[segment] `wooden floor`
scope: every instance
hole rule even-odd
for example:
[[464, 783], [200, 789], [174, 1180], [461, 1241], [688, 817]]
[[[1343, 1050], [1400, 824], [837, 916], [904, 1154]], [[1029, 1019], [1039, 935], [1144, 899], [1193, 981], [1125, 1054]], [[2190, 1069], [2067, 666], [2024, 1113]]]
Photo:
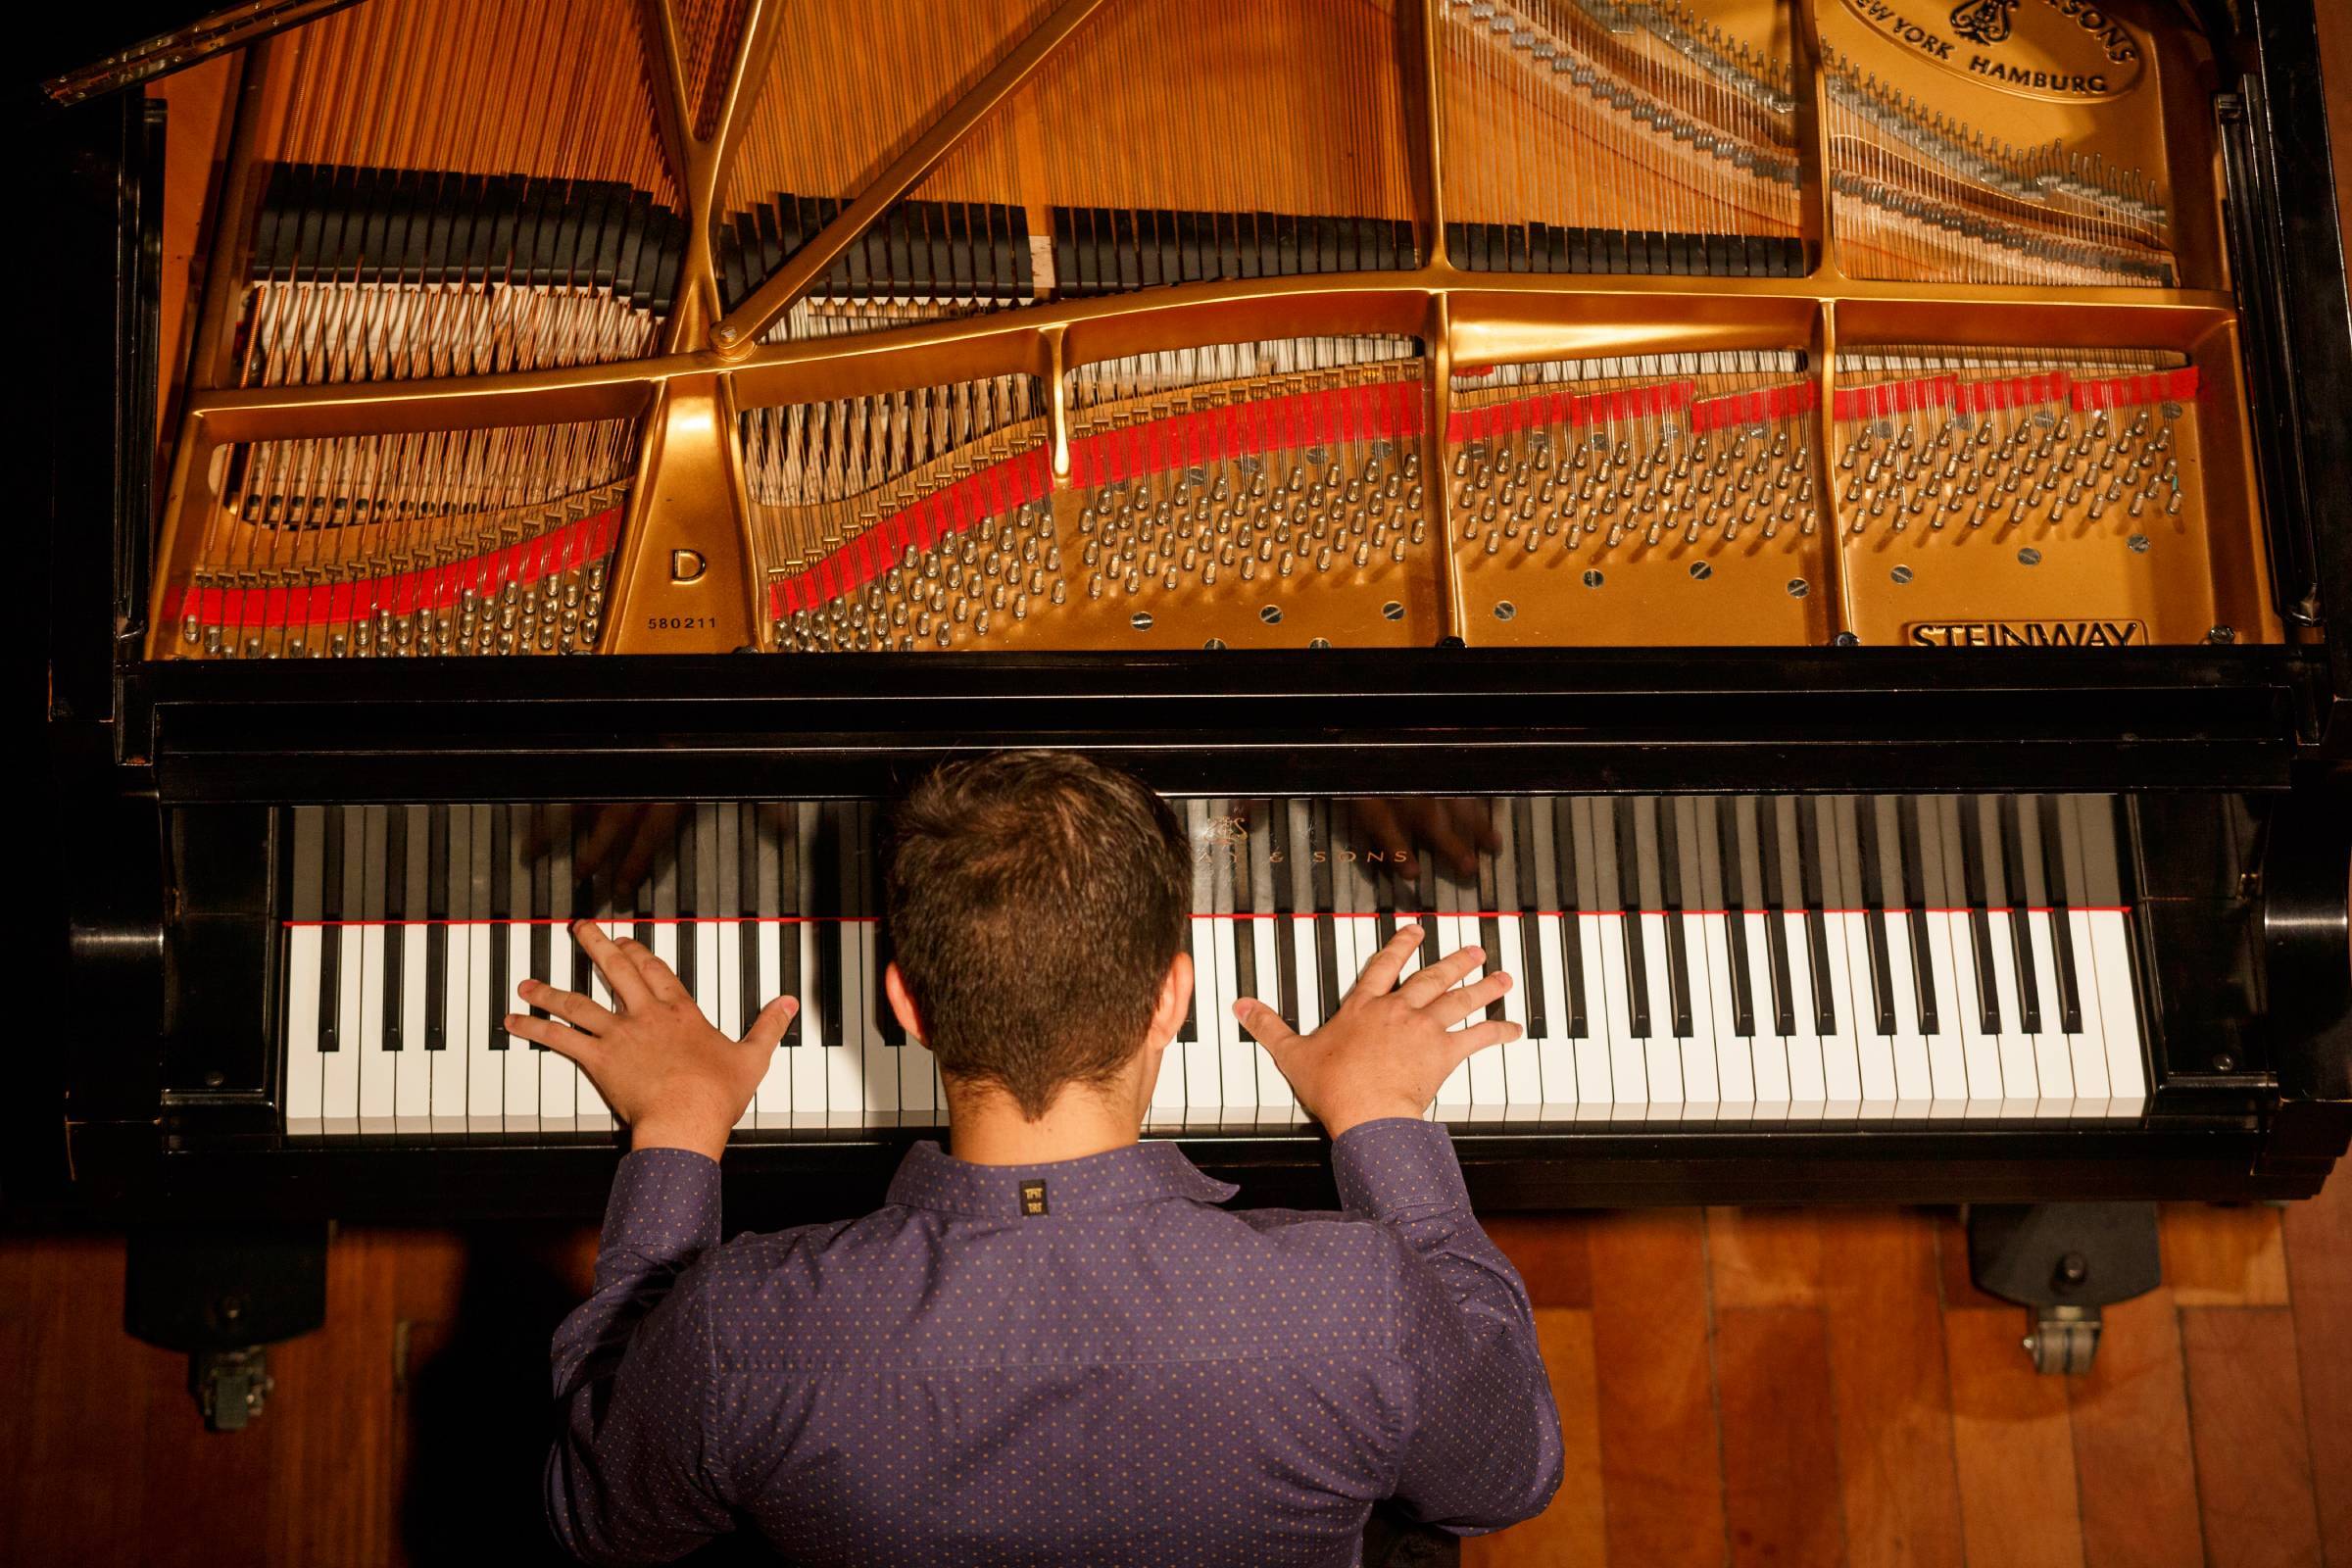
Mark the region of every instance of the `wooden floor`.
[[[2165, 1290], [2113, 1310], [2094, 1373], [2081, 1381], [2036, 1377], [2019, 1347], [2024, 1315], [1972, 1290], [1952, 1213], [1903, 1210], [1716, 1210], [1498, 1219], [1493, 1228], [1530, 1282], [1570, 1450], [1566, 1484], [1544, 1518], [1470, 1545], [1476, 1565], [1838, 1564], [1938, 1568], [2352, 1568], [2352, 1176], [2293, 1209], [2176, 1207], [2164, 1212]], [[183, 1386], [184, 1362], [122, 1336], [120, 1242], [0, 1239], [0, 1562], [13, 1565], [536, 1563], [560, 1560], [537, 1516], [537, 1469], [544, 1450], [548, 1333], [587, 1287], [593, 1235], [514, 1228], [467, 1233], [349, 1232], [331, 1249], [327, 1328], [273, 1352], [281, 1390], [258, 1427], [237, 1436], [205, 1435]]]

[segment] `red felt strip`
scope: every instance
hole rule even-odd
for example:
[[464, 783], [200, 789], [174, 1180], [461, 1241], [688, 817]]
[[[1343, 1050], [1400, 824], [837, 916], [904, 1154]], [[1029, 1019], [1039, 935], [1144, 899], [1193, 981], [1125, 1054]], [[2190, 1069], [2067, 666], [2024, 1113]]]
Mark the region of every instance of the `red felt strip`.
[[512, 582], [527, 586], [582, 563], [608, 556], [617, 536], [621, 511], [613, 507], [532, 539], [445, 564], [354, 581], [301, 587], [234, 588], [172, 586], [164, 596], [163, 618], [174, 624], [192, 615], [203, 625], [280, 626], [346, 623], [386, 611], [403, 617], [422, 609], [439, 610], [457, 605], [467, 588], [486, 598]]

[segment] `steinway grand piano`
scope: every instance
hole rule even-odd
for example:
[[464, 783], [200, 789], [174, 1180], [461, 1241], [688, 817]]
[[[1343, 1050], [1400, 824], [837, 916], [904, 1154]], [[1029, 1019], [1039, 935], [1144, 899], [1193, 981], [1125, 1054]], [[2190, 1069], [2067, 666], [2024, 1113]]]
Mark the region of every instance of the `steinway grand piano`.
[[1263, 1200], [1311, 1197], [1322, 1144], [1226, 1004], [1255, 993], [1307, 1028], [1399, 918], [1497, 955], [1525, 1039], [1473, 1059], [1437, 1096], [1480, 1201], [1500, 1208], [1695, 1201], [2263, 1199], [2314, 1194], [2352, 1137], [2352, 339], [2309, 0], [258, 0], [63, 59], [36, 122], [48, 186], [26, 220], [46, 361], [50, 834], [70, 1006], [23, 1194], [142, 1221], [593, 1215], [615, 1158], [612, 1116], [568, 1063], [500, 1029], [515, 981], [585, 982], [568, 920], [642, 934], [729, 1028], [780, 991], [804, 1002], [728, 1156], [735, 1214], [764, 1223], [857, 1210], [942, 1111], [935, 1068], [880, 1007], [875, 847], [892, 791], [940, 758], [1007, 746], [1067, 746], [1131, 766], [1177, 806], [1195, 840], [1197, 1003], [1157, 1086], [1151, 1127]]

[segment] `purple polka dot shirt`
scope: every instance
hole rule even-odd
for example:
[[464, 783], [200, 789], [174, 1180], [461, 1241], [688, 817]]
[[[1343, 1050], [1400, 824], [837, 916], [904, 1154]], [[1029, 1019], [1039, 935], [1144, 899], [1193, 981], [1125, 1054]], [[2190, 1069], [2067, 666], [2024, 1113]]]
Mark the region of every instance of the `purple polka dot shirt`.
[[882, 1208], [861, 1220], [719, 1241], [719, 1170], [704, 1155], [661, 1149], [622, 1160], [603, 1232], [595, 1293], [557, 1332], [552, 1364], [566, 1424], [547, 1466], [547, 1511], [562, 1542], [591, 1563], [661, 1562], [748, 1524], [797, 1564], [973, 1565], [1352, 1565], [1371, 1503], [1393, 1495], [1417, 1517], [1465, 1534], [1500, 1527], [1540, 1512], [1561, 1478], [1561, 1436], [1523, 1284], [1472, 1216], [1447, 1133], [1433, 1123], [1388, 1119], [1351, 1129], [1332, 1149], [1341, 1213], [1221, 1209], [1235, 1190], [1199, 1172], [1171, 1143], [1145, 1143], [1076, 1160], [1026, 1166], [975, 1166], [924, 1142], [907, 1152]]

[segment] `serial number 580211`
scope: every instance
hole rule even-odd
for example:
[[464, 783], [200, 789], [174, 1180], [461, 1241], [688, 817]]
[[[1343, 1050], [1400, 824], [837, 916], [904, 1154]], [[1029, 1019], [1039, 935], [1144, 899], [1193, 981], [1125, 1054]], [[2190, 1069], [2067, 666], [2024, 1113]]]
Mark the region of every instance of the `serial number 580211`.
[[653, 615], [648, 617], [646, 622], [648, 630], [685, 630], [716, 627], [716, 617], [711, 615]]

